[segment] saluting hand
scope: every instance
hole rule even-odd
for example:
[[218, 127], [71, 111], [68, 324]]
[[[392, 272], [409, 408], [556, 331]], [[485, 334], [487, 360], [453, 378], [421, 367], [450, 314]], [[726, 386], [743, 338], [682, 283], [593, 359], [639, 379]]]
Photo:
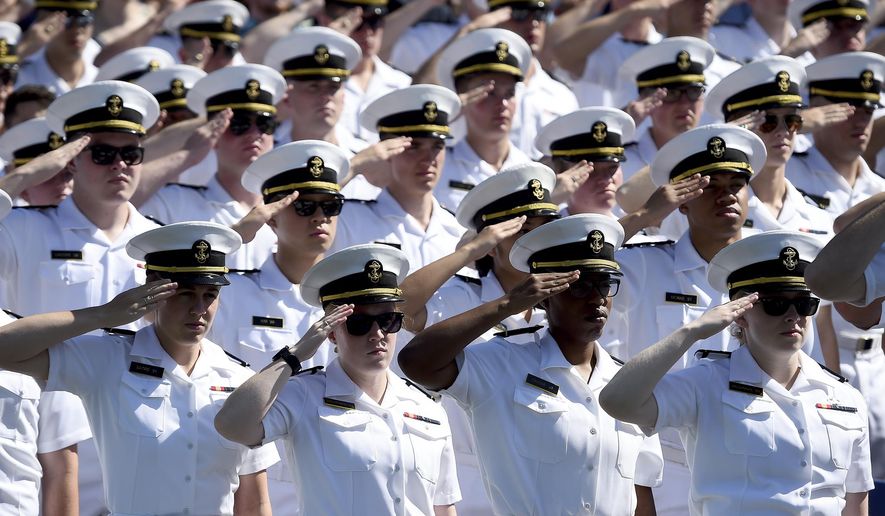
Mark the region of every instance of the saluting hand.
[[526, 216], [521, 216], [516, 218], [511, 219], [495, 224], [487, 226], [478, 234], [471, 240], [463, 245], [469, 251], [472, 262], [478, 260], [485, 256], [499, 243], [505, 239], [519, 232], [526, 220]]
[[555, 188], [551, 194], [551, 201], [556, 204], [566, 203], [571, 197], [589, 178], [594, 169], [593, 164], [586, 161], [582, 160], [563, 172], [557, 175]]
[[300, 362], [310, 359], [316, 352], [320, 346], [328, 337], [330, 333], [346, 321], [347, 316], [352, 315], [354, 306], [353, 304], [346, 304], [337, 307], [312, 325], [301, 339], [294, 345], [290, 351], [297, 357]]
[[667, 216], [681, 205], [703, 195], [703, 188], [710, 183], [710, 177], [696, 174], [672, 184], [663, 185], [654, 192], [644, 206], [649, 216], [649, 225], [658, 226]]
[[241, 236], [244, 244], [252, 241], [261, 227], [267, 223], [270, 219], [289, 206], [298, 198], [299, 192], [295, 191], [283, 198], [270, 204], [259, 204], [252, 208], [248, 214], [230, 227]]
[[506, 310], [512, 314], [522, 313], [533, 307], [543, 300], [547, 298], [560, 293], [568, 289], [570, 284], [579, 278], [579, 271], [532, 274], [509, 292], [506, 296]]
[[750, 113], [728, 122], [728, 123], [751, 131], [756, 129], [765, 121], [765, 113], [759, 110], [755, 110]]
[[754, 293], [723, 304], [710, 309], [697, 319], [686, 325], [692, 334], [693, 340], [697, 341], [708, 338], [719, 333], [750, 309], [759, 297], [757, 293]]
[[87, 135], [67, 143], [60, 147], [38, 157], [24, 165], [17, 167], [13, 171], [0, 179], [0, 185], [13, 197], [17, 197], [25, 190], [51, 179], [61, 172], [70, 161], [86, 148], [92, 138]]
[[101, 307], [101, 312], [105, 319], [103, 326], [112, 327], [122, 326], [135, 321], [157, 308], [158, 304], [175, 294], [178, 284], [168, 279], [161, 279], [123, 292], [114, 297], [111, 301]]

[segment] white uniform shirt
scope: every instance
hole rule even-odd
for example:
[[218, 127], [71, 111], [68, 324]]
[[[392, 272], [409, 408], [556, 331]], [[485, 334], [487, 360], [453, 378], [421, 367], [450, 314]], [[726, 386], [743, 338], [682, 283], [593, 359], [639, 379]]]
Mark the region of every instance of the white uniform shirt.
[[448, 42], [464, 22], [467, 16], [463, 16], [458, 24], [453, 24], [433, 22], [422, 22], [412, 26], [398, 38], [393, 47], [389, 61], [391, 65], [408, 74], [414, 75], [427, 60], [447, 42]]
[[[83, 400], [101, 459], [107, 503], [111, 513], [136, 514], [233, 514], [234, 493], [239, 485], [239, 476], [261, 471], [280, 460], [272, 445], [253, 450], [222, 438], [214, 428], [214, 418], [232, 390], [251, 376], [252, 371], [234, 362], [216, 345], [205, 339], [200, 343], [201, 353], [190, 376], [161, 347], [153, 327], [148, 325], [133, 336], [80, 336], [49, 348], [50, 368], [46, 389], [73, 392]], [[146, 374], [130, 372], [134, 364], [140, 364]]]
[[578, 103], [574, 93], [564, 84], [553, 78], [542, 68], [541, 63], [533, 57], [534, 73], [527, 83], [518, 83], [517, 94], [519, 104], [511, 127], [510, 136], [510, 142], [524, 153], [537, 159], [542, 158], [542, 153], [535, 148], [534, 141], [540, 129], [557, 118], [578, 109]]
[[[230, 227], [248, 214], [249, 210], [233, 199], [230, 195], [220, 184], [216, 176], [204, 187], [192, 187], [173, 184], [165, 186], [139, 208], [141, 212], [155, 218], [165, 224], [189, 221], [206, 221], [219, 223]], [[258, 269], [273, 251], [276, 243], [276, 236], [272, 229], [265, 225], [257, 233], [254, 240], [244, 245], [236, 252], [228, 255], [226, 260], [229, 267], [244, 270]]]
[[[287, 450], [288, 459], [302, 504], [302, 514], [433, 515], [433, 506], [453, 504], [460, 499], [449, 427], [444, 410], [420, 391], [389, 372], [387, 389], [380, 406], [351, 382], [336, 358], [324, 372], [300, 375], [287, 383], [263, 420], [266, 443], [282, 438]], [[408, 417], [404, 413], [431, 419], [434, 423]]]
[[0, 277], [5, 278], [6, 298], [12, 311], [25, 315], [62, 310], [69, 310], [106, 303], [119, 293], [144, 283], [145, 273], [126, 252], [125, 246], [131, 238], [159, 226], [141, 215], [130, 204], [128, 220], [121, 234], [112, 242], [78, 209], [72, 198], [68, 197], [55, 208], [27, 209], [16, 209], [0, 223]]
[[[15, 85], [16, 89], [27, 84], [41, 85], [47, 88], [57, 96], [69, 92], [72, 88], [66, 81], [59, 77], [46, 60], [45, 47], [27, 58], [22, 63]], [[93, 40], [90, 40], [87, 45], [82, 58], [84, 66], [84, 70], [82, 75], [75, 85], [76, 88], [93, 83], [98, 72], [98, 68], [91, 63], [100, 50], [100, 46]]]
[[[434, 190], [434, 196], [441, 204], [452, 211], [456, 211], [461, 201], [470, 189], [499, 172], [477, 155], [465, 138], [446, 150], [446, 158], [441, 177]], [[527, 155], [511, 143], [509, 153], [503, 164], [502, 169], [514, 165], [531, 161]]]
[[648, 126], [639, 131], [635, 141], [625, 145], [625, 156], [627, 160], [621, 163], [621, 167], [624, 183], [645, 166], [650, 166], [654, 159], [658, 149], [652, 137]]
[[[39, 514], [41, 505], [39, 492], [42, 474], [42, 468], [36, 454], [54, 452], [90, 438], [91, 435], [82, 405], [78, 403], [70, 404], [71, 396], [66, 393], [41, 392], [41, 388], [32, 377], [9, 371], [0, 371], [0, 515]], [[15, 319], [0, 310], [0, 325], [4, 325]]]
[[[455, 382], [444, 392], [454, 398], [466, 411], [473, 428], [486, 487], [497, 514], [565, 514], [632, 515], [636, 504], [634, 485], [654, 486], [661, 482], [662, 462], [658, 441], [644, 439], [639, 427], [615, 420], [599, 408], [598, 394], [620, 368], [600, 346], [596, 346], [596, 364], [588, 382], [582, 379], [546, 330], [541, 330], [531, 344], [515, 345], [502, 337], [469, 346], [458, 357], [459, 372]], [[535, 386], [541, 384], [558, 392], [548, 392]]]
[[[707, 360], [694, 367], [665, 376], [653, 391], [658, 405], [658, 419], [654, 430], [676, 427], [685, 443], [692, 476], [690, 504], [692, 515], [735, 514], [779, 514], [829, 516], [841, 514], [846, 492], [865, 492], [873, 487], [870, 465], [866, 406], [859, 392], [825, 372], [809, 357], [801, 352], [801, 370], [789, 391], [772, 379], [759, 367], [746, 347], [740, 347], [727, 359]], [[854, 412], [831, 409], [828, 404], [854, 408]]]
[[[753, 16], [749, 16], [743, 25], [715, 25], [711, 30], [711, 41], [715, 42], [715, 47], [726, 55], [747, 63], [763, 58], [781, 54], [781, 49], [777, 43], [773, 41]], [[803, 66], [808, 66], [816, 60], [808, 51], [796, 58]], [[792, 25], [788, 24], [789, 38], [794, 38], [797, 34]]]
[[[748, 202], [748, 214], [745, 223], [746, 227], [761, 231], [778, 230], [782, 229], [798, 231], [818, 235], [825, 239], [829, 239], [833, 234], [833, 216], [827, 212], [814, 205], [787, 180], [786, 185], [787, 190], [780, 213], [775, 217], [769, 208], [756, 197], [752, 189], [751, 183]], [[658, 233], [670, 239], [676, 240], [689, 229], [687, 216], [677, 211], [673, 211], [662, 222]]]
[[[283, 347], [293, 345], [324, 313], [322, 309], [307, 304], [301, 297], [299, 285], [294, 285], [281, 273], [273, 255], [267, 259], [259, 272], [242, 275], [233, 274], [227, 275], [231, 284], [222, 290], [222, 301], [207, 337], [228, 351], [250, 364], [253, 370], [259, 371], [271, 362], [272, 357]], [[319, 365], [325, 366], [331, 360], [331, 349], [326, 341], [311, 359], [301, 362], [304, 369]]]
[[339, 217], [336, 237], [328, 254], [355, 245], [367, 243], [377, 243], [388, 244], [398, 248], [409, 258], [410, 270], [416, 270], [453, 252], [464, 230], [457, 222], [454, 216], [443, 208], [434, 199], [430, 223], [425, 231], [413, 217], [405, 212], [385, 188], [379, 195], [376, 202], [360, 203], [347, 203]]
[[374, 67], [374, 71], [364, 91], [353, 78], [344, 82], [345, 98], [341, 121], [350, 133], [359, 138], [368, 142], [373, 143], [378, 141], [377, 133], [368, 131], [360, 126], [359, 115], [374, 99], [392, 91], [408, 87], [412, 82], [410, 77], [404, 73], [393, 68], [376, 56], [372, 60]]
[[587, 57], [583, 76], [578, 80], [574, 82], [574, 91], [581, 107], [596, 106], [604, 106], [622, 108], [625, 104], [618, 105], [618, 102], [628, 97], [635, 98], [637, 94], [635, 85], [622, 85], [618, 78], [618, 71], [623, 63], [636, 52], [663, 39], [663, 36], [651, 27], [646, 41], [633, 41], [624, 39], [620, 33], [611, 36], [599, 47]]
[[873, 172], [862, 158], [857, 158], [861, 161], [860, 171], [852, 187], [830, 164], [826, 159], [816, 148], [812, 147], [808, 151], [807, 155], [794, 155], [787, 163], [786, 175], [796, 188], [807, 194], [824, 198], [830, 203], [824, 210], [836, 217], [852, 206], [877, 193], [885, 191], [885, 179]]

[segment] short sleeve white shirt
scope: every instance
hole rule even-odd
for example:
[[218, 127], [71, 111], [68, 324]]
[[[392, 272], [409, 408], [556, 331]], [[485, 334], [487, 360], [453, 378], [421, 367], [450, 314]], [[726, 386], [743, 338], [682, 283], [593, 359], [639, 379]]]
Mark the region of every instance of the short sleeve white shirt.
[[811, 147], [805, 155], [795, 155], [787, 162], [786, 175], [788, 180], [798, 189], [807, 194], [823, 198], [829, 204], [824, 209], [834, 217], [841, 215], [849, 208], [869, 197], [885, 190], [885, 179], [873, 172], [862, 158], [858, 158], [860, 162], [860, 171], [852, 187], [830, 164], [827, 160], [815, 147]]
[[378, 133], [368, 131], [359, 124], [359, 116], [362, 110], [375, 99], [389, 92], [407, 87], [411, 84], [411, 78], [404, 73], [391, 67], [375, 55], [372, 59], [374, 71], [364, 91], [353, 78], [345, 82], [345, 98], [341, 121], [350, 133], [359, 138], [371, 143], [378, 142]]
[[[233, 514], [234, 493], [239, 485], [239, 476], [263, 471], [280, 459], [272, 445], [252, 450], [221, 437], [214, 428], [214, 418], [232, 390], [253, 374], [250, 370], [234, 362], [216, 345], [205, 339], [200, 343], [201, 353], [190, 376], [161, 347], [153, 327], [147, 326], [132, 336], [101, 335], [76, 337], [49, 348], [50, 368], [46, 389], [72, 392], [82, 399], [93, 432], [101, 463], [108, 509], [113, 513], [140, 514]], [[130, 371], [134, 364], [145, 370], [145, 374]]]
[[[448, 209], [456, 211], [462, 199], [470, 189], [499, 172], [477, 155], [465, 138], [446, 150], [446, 158], [441, 177], [434, 190], [434, 195], [439, 202]], [[502, 168], [532, 161], [527, 155], [511, 143], [509, 153], [503, 164]]]
[[518, 105], [511, 128], [510, 135], [510, 142], [527, 155], [537, 159], [542, 158], [542, 153], [535, 148], [534, 141], [540, 129], [557, 118], [578, 109], [578, 103], [574, 93], [564, 84], [551, 77], [542, 67], [540, 62], [533, 58], [534, 68], [534, 73], [527, 83], [520, 83], [517, 89]]
[[[57, 96], [67, 93], [73, 89], [66, 81], [57, 75], [47, 62], [44, 48], [23, 60], [16, 82], [16, 88], [29, 84], [44, 86]], [[87, 51], [84, 51], [83, 58], [84, 71], [74, 88], [78, 88], [93, 83], [98, 73], [98, 69], [87, 56], [92, 52], [93, 57], [100, 51], [100, 47], [93, 39], [87, 43]]]

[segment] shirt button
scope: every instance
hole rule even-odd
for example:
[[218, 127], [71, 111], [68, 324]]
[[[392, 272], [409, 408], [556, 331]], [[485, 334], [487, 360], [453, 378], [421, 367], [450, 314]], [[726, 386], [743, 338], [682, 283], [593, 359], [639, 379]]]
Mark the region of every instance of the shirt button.
[[800, 464], [801, 464], [802, 467], [806, 467], [807, 465], [807, 461], [803, 460], [802, 460]]
[[190, 410], [187, 414], [188, 419], [189, 418], [192, 418], [194, 415], [195, 414], [191, 411]]
[[187, 446], [188, 449], [193, 449], [194, 446], [193, 443], [188, 443]]
[[595, 435], [597, 432], [595, 428], [591, 428], [590, 430], [590, 434], [593, 435]]
[[399, 438], [395, 435], [394, 435], [392, 436], [391, 437], [391, 441], [397, 441], [398, 439]]
[[802, 489], [799, 493], [800, 496], [805, 497], [807, 495], [807, 491], [806, 489]]
[[546, 408], [546, 403], [544, 402], [538, 402], [538, 406], [541, 410], [542, 409]]
[[401, 503], [401, 499], [400, 497], [396, 497], [394, 501], [398, 504]]
[[588, 465], [587, 468], [588, 471], [592, 471], [594, 468], [592, 464], [590, 465]]
[[401, 469], [399, 464], [396, 464], [393, 469], [398, 472]]
[[586, 397], [585, 401], [588, 403], [592, 403], [593, 400], [592, 397], [588, 397], [590, 396]]
[[798, 405], [798, 402], [797, 401], [793, 401], [791, 404], [793, 405], [791, 406], [795, 406], [794, 407]]
[[583, 509], [589, 510], [591, 509], [591, 505], [588, 503], [584, 503], [583, 507], [585, 508]]
[[185, 478], [186, 483], [191, 481], [191, 477], [192, 476], [188, 475]]
[[805, 433], [805, 429], [801, 428], [799, 430], [798, 428], [798, 433], [801, 435]]
[[387, 413], [386, 413], [382, 415], [383, 420], [384, 419], [388, 419], [388, 417], [389, 417]]

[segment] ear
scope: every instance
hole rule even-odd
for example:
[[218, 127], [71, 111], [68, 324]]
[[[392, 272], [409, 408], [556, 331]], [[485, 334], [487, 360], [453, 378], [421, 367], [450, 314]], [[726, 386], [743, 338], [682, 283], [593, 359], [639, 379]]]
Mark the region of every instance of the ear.
[[338, 343], [336, 341], [336, 339], [335, 330], [331, 330], [328, 335], [328, 340], [334, 344]]
[[742, 315], [735, 319], [734, 324], [735, 324], [744, 330], [748, 329], [749, 325], [745, 317], [745, 316]]

